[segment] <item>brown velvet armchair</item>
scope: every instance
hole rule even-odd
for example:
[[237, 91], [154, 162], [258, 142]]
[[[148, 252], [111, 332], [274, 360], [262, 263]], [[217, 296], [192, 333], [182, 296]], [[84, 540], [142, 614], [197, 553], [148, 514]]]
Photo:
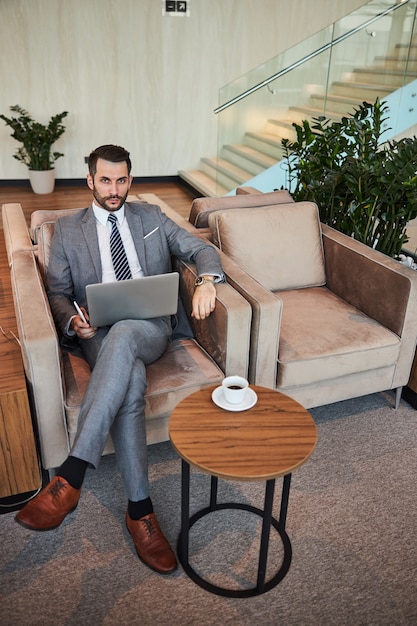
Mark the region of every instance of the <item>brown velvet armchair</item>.
[[[44, 287], [44, 271], [48, 262], [49, 246], [56, 218], [69, 211], [38, 211], [32, 214], [31, 229], [27, 228], [20, 204], [5, 204], [2, 211], [6, 244], [11, 275], [14, 302], [24, 367], [31, 399], [33, 414], [38, 432], [42, 464], [45, 469], [52, 469], [60, 465], [66, 457], [75, 434], [80, 404], [90, 375], [89, 367], [84, 359], [71, 353], [61, 351]], [[145, 410], [148, 444], [167, 440], [169, 415], [178, 402], [187, 395], [201, 388], [219, 383], [226, 374], [238, 374], [247, 376], [251, 309], [247, 301], [228, 284], [218, 284], [216, 309], [208, 319], [199, 323], [189, 317], [196, 338], [177, 339], [171, 342], [165, 354], [147, 369], [148, 382]], [[180, 273], [180, 292], [186, 312], [190, 315], [192, 294], [194, 290], [195, 270], [193, 265], [176, 261], [175, 269]], [[104, 453], [114, 451], [110, 439]]]
[[[246, 196], [247, 205], [235, 211], [239, 199], [229, 198], [233, 206], [227, 209], [227, 198], [222, 198], [223, 210], [208, 198], [204, 199], [205, 209], [216, 208], [207, 216], [211, 239], [228, 258], [223, 263], [229, 283], [250, 302], [252, 309], [249, 374], [249, 382], [278, 390], [296, 399], [307, 408], [381, 391], [396, 389], [396, 407], [401, 397], [401, 389], [408, 381], [416, 345], [417, 331], [417, 273], [394, 260], [320, 223], [317, 206], [310, 202], [271, 204], [271, 194], [254, 195], [256, 206], [250, 206], [250, 196]], [[266, 206], [260, 206], [262, 195]]]

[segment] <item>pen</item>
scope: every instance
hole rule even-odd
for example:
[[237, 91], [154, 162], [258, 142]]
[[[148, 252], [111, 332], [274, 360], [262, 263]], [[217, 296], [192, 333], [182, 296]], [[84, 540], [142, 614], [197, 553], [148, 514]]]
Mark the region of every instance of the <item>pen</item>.
[[87, 320], [86, 320], [84, 315], [82, 311], [76, 301], [73, 302], [73, 303], [77, 311], [77, 312], [81, 318], [81, 320], [85, 323], [87, 323]]

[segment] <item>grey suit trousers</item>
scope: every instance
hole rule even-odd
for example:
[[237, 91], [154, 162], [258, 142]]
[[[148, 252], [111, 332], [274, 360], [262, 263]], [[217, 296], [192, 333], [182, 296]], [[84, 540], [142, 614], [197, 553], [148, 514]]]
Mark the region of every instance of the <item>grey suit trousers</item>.
[[149, 320], [127, 320], [118, 322], [111, 327], [99, 328], [94, 338], [80, 341], [82, 350], [92, 370], [90, 381], [81, 406], [76, 437], [70, 455], [86, 461], [94, 467], [98, 466], [109, 432], [112, 437], [118, 466], [120, 470], [127, 497], [134, 502], [149, 497], [146, 433], [144, 411], [145, 407], [146, 375], [146, 365], [156, 360], [164, 353], [171, 333], [171, 329], [165, 318]]

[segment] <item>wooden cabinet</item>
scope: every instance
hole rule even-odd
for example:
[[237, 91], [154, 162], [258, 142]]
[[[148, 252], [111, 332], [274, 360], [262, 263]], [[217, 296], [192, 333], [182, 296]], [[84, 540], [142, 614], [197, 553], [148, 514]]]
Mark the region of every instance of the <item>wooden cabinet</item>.
[[9, 271], [6, 254], [3, 234], [1, 231], [0, 236], [0, 323], [2, 332], [0, 334], [0, 499], [37, 490], [41, 486], [42, 478], [35, 440], [20, 347], [15, 337], [16, 325]]
[[0, 498], [21, 493], [29, 492], [38, 489], [41, 485], [41, 476], [32, 428], [26, 390], [1, 394], [0, 399]]

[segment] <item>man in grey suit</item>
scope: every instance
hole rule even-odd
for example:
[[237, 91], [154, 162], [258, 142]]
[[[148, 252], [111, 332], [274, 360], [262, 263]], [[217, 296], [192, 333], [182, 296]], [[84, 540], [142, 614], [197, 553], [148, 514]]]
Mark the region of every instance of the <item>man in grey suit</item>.
[[[128, 500], [126, 523], [140, 559], [157, 572], [167, 575], [177, 568], [176, 558], [158, 524], [149, 495], [144, 411], [146, 383], [146, 365], [157, 360], [165, 351], [172, 332], [170, 316], [146, 320], [123, 320], [110, 327], [93, 328], [89, 325], [85, 290], [87, 284], [116, 280], [117, 271], [110, 241], [115, 227], [122, 240], [118, 254], [124, 258], [128, 278], [171, 272], [171, 254], [196, 264], [198, 277], [192, 303], [192, 315], [197, 319], [204, 319], [214, 310], [216, 293], [215, 283], [224, 280], [218, 254], [212, 246], [192, 236], [169, 219], [156, 205], [125, 203], [132, 182], [130, 157], [125, 148], [105, 144], [90, 154], [87, 183], [95, 198], [90, 208], [57, 220], [51, 247], [47, 278], [48, 297], [56, 324], [65, 341], [77, 340], [92, 370], [90, 381], [81, 406], [76, 437], [69, 456], [48, 485], [16, 515], [16, 520], [25, 527], [35, 530], [49, 530], [59, 526], [67, 514], [76, 508], [87, 466], [97, 467], [109, 433], [112, 437], [118, 464]], [[74, 311], [74, 300], [81, 305], [82, 317]], [[108, 223], [111, 215], [117, 216], [117, 226]]]

